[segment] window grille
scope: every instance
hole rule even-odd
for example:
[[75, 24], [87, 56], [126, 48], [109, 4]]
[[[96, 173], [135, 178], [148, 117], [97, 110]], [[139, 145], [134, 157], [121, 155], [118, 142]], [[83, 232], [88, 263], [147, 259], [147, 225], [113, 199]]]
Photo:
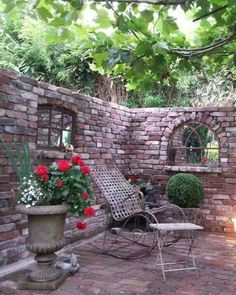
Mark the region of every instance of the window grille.
[[38, 110], [38, 124], [37, 141], [37, 145], [42, 147], [57, 148], [61, 148], [63, 144], [67, 143], [68, 144], [73, 144], [74, 138], [75, 114], [72, 112], [64, 108], [59, 106], [43, 105], [39, 105]]

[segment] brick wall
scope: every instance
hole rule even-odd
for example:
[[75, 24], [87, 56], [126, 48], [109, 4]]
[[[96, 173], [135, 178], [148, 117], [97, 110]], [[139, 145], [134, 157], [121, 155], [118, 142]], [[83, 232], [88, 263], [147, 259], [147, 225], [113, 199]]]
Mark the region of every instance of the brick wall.
[[[0, 133], [4, 140], [10, 144], [15, 141], [21, 141], [24, 137], [30, 145], [32, 162], [42, 153], [44, 160], [48, 162], [65, 157], [63, 153], [54, 149], [50, 150], [42, 149], [36, 146], [38, 121], [38, 105], [43, 104], [60, 105], [76, 113], [75, 150], [86, 162], [90, 166], [101, 164], [116, 163], [125, 175], [129, 171], [135, 172], [141, 178], [145, 180], [150, 179], [154, 185], [161, 184], [164, 188], [170, 175], [180, 172], [185, 171], [193, 173], [202, 179], [204, 185], [205, 197], [201, 207], [202, 222], [206, 229], [221, 231], [233, 231], [233, 224], [231, 218], [236, 217], [236, 108], [197, 108], [130, 109], [77, 93], [73, 93], [69, 90], [21, 76], [11, 71], [0, 69]], [[212, 129], [219, 140], [220, 150], [220, 167], [214, 168], [204, 167], [174, 166], [169, 165], [167, 159], [167, 152], [169, 139], [178, 127], [188, 121], [202, 122]], [[4, 153], [0, 150], [0, 265], [11, 263], [28, 254], [25, 247], [25, 241], [27, 234], [27, 220], [14, 210], [15, 202], [14, 193], [10, 190], [15, 188], [15, 175]], [[75, 229], [75, 217], [68, 217], [66, 223], [66, 241], [71, 242], [83, 237], [91, 236], [104, 229], [107, 222], [107, 214], [100, 206], [103, 202], [95, 187], [96, 203], [96, 216], [88, 220], [89, 228], [82, 234]], [[164, 203], [167, 197], [162, 196]]]
[[[52, 162], [56, 159], [63, 159], [65, 153], [55, 150], [48, 150], [37, 148], [36, 142], [37, 138], [38, 117], [37, 112], [38, 105], [45, 104], [60, 105], [76, 113], [75, 132], [75, 152], [79, 153], [88, 166], [113, 162], [117, 164], [122, 170], [126, 171], [129, 163], [128, 159], [129, 125], [129, 114], [126, 110], [126, 108], [105, 102], [98, 99], [79, 94], [74, 94], [69, 90], [45, 83], [39, 82], [30, 78], [18, 75], [11, 71], [0, 69], [0, 133], [3, 139], [11, 146], [13, 141], [20, 142], [25, 139], [29, 143], [32, 162], [41, 154], [46, 162]], [[16, 180], [14, 172], [2, 150], [0, 150], [0, 266], [6, 264], [10, 263], [28, 254], [25, 245], [25, 241], [27, 234], [27, 220], [14, 210], [16, 201], [12, 191], [16, 186]], [[96, 216], [87, 220], [88, 226], [88, 230], [82, 233], [75, 229], [75, 217], [67, 218], [66, 225], [66, 234], [67, 242], [71, 242], [79, 238], [91, 236], [105, 228], [107, 222], [106, 217], [105, 210], [100, 208], [100, 204], [104, 202], [96, 192], [97, 197], [95, 206], [96, 212]]]
[[[231, 232], [234, 231], [232, 218], [236, 217], [236, 111], [235, 107], [221, 108], [207, 107], [209, 108], [172, 108], [150, 109], [139, 109], [131, 110], [131, 119], [130, 130], [131, 134], [130, 147], [130, 155], [131, 159], [130, 168], [141, 177], [144, 175], [146, 179], [150, 179], [153, 184], [161, 183], [165, 187], [170, 176], [179, 172], [187, 172], [192, 173], [201, 179], [203, 183], [205, 193], [204, 200], [201, 206], [202, 222], [206, 230]], [[168, 143], [175, 130], [187, 122], [192, 122], [192, 121], [206, 124], [215, 134], [219, 141], [220, 153], [220, 167], [215, 168], [194, 166], [177, 166], [169, 165], [167, 156], [168, 152]]]

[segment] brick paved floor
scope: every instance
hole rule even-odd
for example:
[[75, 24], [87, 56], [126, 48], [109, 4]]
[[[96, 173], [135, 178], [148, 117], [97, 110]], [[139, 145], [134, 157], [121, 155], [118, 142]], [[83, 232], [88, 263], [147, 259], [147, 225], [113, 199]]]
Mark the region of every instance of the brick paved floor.
[[[167, 282], [163, 281], [162, 275], [159, 269], [153, 269], [155, 259], [157, 252], [153, 251], [151, 255], [147, 257], [133, 261], [122, 260], [99, 254], [94, 248], [89, 245], [85, 244], [76, 247], [73, 252], [77, 254], [81, 267], [79, 272], [70, 276], [60, 288], [52, 292], [41, 292], [17, 290], [15, 282], [23, 275], [24, 271], [9, 275], [1, 280], [0, 285], [0, 294], [9, 295], [34, 295], [38, 294], [63, 295], [91, 295], [95, 294], [110, 295], [116, 295], [120, 294], [131, 295], [137, 294], [152, 295], [215, 295], [219, 294], [226, 295], [236, 295], [236, 234], [223, 234], [200, 232], [195, 245], [195, 254], [199, 272], [199, 278], [196, 278], [194, 271], [175, 272], [167, 273]], [[167, 252], [175, 253], [174, 249], [168, 248]]]

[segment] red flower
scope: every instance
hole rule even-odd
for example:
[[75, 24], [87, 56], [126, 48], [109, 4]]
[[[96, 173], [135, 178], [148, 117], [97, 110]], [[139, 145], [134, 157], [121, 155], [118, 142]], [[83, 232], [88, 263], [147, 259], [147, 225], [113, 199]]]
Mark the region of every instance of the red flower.
[[60, 179], [59, 178], [56, 182], [56, 186], [57, 188], [61, 188], [63, 185], [63, 181]]
[[82, 194], [82, 198], [85, 202], [89, 197], [89, 196], [87, 192], [83, 192]]
[[202, 157], [202, 163], [208, 163], [209, 161], [208, 157], [204, 156], [206, 157]]
[[43, 174], [45, 175], [41, 175], [41, 180], [42, 182], [46, 182], [49, 178], [47, 174]]
[[71, 165], [67, 160], [59, 160], [57, 163], [57, 167], [60, 171], [64, 172], [68, 171]]
[[85, 222], [81, 222], [79, 220], [76, 224], [76, 228], [80, 230], [82, 230], [86, 229], [87, 226]]
[[95, 212], [94, 208], [90, 207], [86, 207], [84, 210], [84, 214], [86, 217], [90, 217], [94, 216]]
[[78, 165], [80, 164], [78, 163], [82, 160], [81, 159], [78, 155], [73, 155], [75, 156], [72, 156], [71, 160], [73, 164]]
[[86, 166], [82, 166], [81, 169], [82, 173], [87, 176], [88, 175], [90, 174], [90, 169]]
[[39, 176], [47, 175], [48, 173], [48, 168], [47, 167], [43, 165], [39, 165], [34, 172]]
[[84, 161], [80, 159], [77, 164], [77, 165], [81, 167], [85, 166], [85, 165]]

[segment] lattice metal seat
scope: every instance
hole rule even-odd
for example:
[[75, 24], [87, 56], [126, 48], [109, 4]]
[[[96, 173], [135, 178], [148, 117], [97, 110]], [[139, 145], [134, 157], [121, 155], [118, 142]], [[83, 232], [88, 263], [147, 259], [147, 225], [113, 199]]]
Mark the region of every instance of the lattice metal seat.
[[[91, 173], [94, 180], [108, 204], [113, 219], [119, 227], [116, 232], [118, 233], [110, 242], [108, 248], [106, 241], [106, 232], [104, 236], [103, 252], [116, 257], [128, 259], [133, 259], [142, 257], [150, 253], [156, 245], [156, 235], [153, 230], [153, 229], [148, 226], [152, 223], [157, 224], [158, 220], [156, 216], [160, 215], [164, 216], [162, 211], [167, 211], [166, 217], [172, 222], [174, 221], [173, 216], [170, 212], [176, 212], [178, 216], [178, 221], [186, 222], [185, 216], [182, 210], [177, 206], [171, 204], [151, 209], [145, 210], [144, 203], [144, 197], [141, 191], [137, 191], [124, 177], [116, 166], [106, 167], [108, 166], [101, 166], [93, 169]], [[141, 245], [143, 250], [139, 250]]]

